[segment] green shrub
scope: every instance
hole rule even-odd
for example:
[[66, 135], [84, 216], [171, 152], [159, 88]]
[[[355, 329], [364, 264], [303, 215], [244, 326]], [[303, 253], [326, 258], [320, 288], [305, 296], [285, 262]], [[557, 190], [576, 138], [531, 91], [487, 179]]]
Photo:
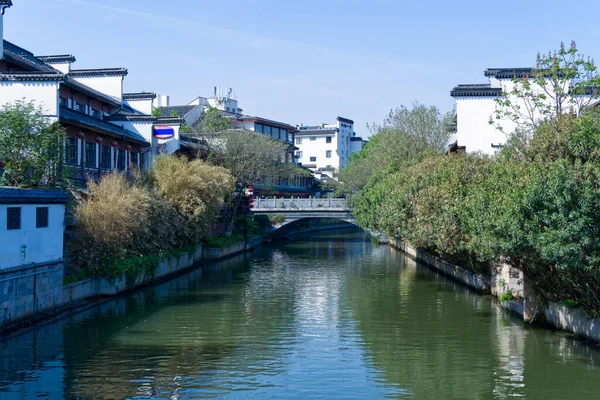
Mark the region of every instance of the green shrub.
[[506, 290], [498, 296], [498, 300], [502, 302], [507, 301], [511, 301], [515, 300], [515, 298], [510, 290]]
[[243, 235], [239, 234], [232, 234], [231, 236], [221, 235], [205, 237], [203, 240], [205, 247], [223, 248], [230, 245], [244, 241]]

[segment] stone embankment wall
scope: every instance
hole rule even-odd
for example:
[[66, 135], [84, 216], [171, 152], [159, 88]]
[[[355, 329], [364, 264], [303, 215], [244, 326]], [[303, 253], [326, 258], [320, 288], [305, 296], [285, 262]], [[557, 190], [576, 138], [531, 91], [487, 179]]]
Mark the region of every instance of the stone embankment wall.
[[167, 279], [199, 264], [202, 260], [217, 260], [255, 248], [263, 242], [262, 236], [249, 239], [247, 246], [243, 242], [220, 248], [204, 248], [202, 244], [198, 244], [194, 250], [164, 259], [157, 265], [152, 274], [142, 274], [134, 280], [128, 280], [125, 274], [113, 279], [101, 278], [84, 280], [63, 286], [64, 267], [62, 262], [31, 266], [27, 268], [1, 270], [0, 278], [0, 330], [6, 329], [10, 330], [19, 326], [25, 321], [34, 321], [76, 307], [79, 302], [94, 298], [114, 296], [133, 289]]
[[553, 327], [593, 341], [600, 342], [600, 320], [587, 318], [579, 309], [571, 308], [561, 304], [543, 300], [524, 276], [522, 272], [506, 264], [497, 264], [490, 266], [489, 274], [476, 274], [460, 266], [452, 264], [439, 257], [413, 247], [399, 240], [390, 240], [374, 233], [380, 243], [388, 244], [397, 249], [402, 251], [415, 260], [421, 262], [477, 291], [494, 295], [499, 297], [503, 294], [509, 293], [513, 300], [500, 301], [503, 307], [523, 317], [524, 321], [530, 323], [537, 322], [547, 324]]

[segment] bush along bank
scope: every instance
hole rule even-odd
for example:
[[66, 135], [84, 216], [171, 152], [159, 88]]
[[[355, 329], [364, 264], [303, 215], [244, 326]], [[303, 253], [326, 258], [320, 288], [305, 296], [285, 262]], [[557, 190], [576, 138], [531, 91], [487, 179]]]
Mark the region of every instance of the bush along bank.
[[[381, 232], [390, 238], [405, 241], [413, 246], [476, 273], [491, 275], [490, 271], [501, 263], [522, 274], [527, 291], [539, 299], [530, 316], [542, 317], [541, 308], [549, 304], [568, 304], [589, 318], [600, 317], [600, 117], [590, 112], [579, 117], [566, 116], [539, 124], [528, 139], [516, 133], [494, 158], [473, 154], [427, 155], [392, 173], [374, 175], [369, 182], [351, 202], [356, 221], [365, 228]], [[497, 293], [504, 301], [520, 295], [504, 290]]]

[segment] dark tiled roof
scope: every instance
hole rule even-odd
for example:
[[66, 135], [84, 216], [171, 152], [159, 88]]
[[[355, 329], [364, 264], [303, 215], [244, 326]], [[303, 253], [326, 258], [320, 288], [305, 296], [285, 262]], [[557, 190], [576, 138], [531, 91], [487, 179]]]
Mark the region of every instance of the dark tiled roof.
[[354, 124], [354, 121], [353, 120], [342, 117], [339, 117], [338, 115], [337, 120], [339, 121], [348, 123], [353, 124]]
[[[13, 5], [11, 0], [0, 0], [0, 6], [1, 6], [5, 8], [10, 7]], [[4, 8], [2, 11], [2, 14], [4, 14]]]
[[494, 77], [498, 79], [526, 78], [531, 77], [534, 73], [536, 69], [530, 68], [489, 68], [484, 71], [484, 75], [487, 77]]
[[6, 73], [0, 74], [0, 81], [64, 81], [64, 74], [57, 73], [33, 72], [28, 72], [18, 73], [14, 72], [12, 73]]
[[7, 187], [0, 187], [0, 204], [64, 204], [68, 202], [69, 198], [63, 190], [37, 189], [26, 189]]
[[69, 76], [70, 74], [65, 77], [65, 84], [70, 87], [77, 90], [87, 94], [91, 96], [106, 102], [114, 106], [120, 107], [122, 102], [117, 99], [100, 92], [85, 85], [77, 81]]
[[182, 118], [186, 116], [190, 112], [198, 106], [194, 105], [186, 105], [184, 106], [175, 106], [163, 107], [159, 108], [160, 113], [160, 117], [173, 117], [172, 113], [178, 117]]
[[100, 69], [89, 69], [71, 70], [69, 73], [70, 76], [77, 77], [96, 77], [100, 76], [104, 77], [109, 76], [126, 76], [128, 73], [127, 69], [123, 68], [104, 68]]
[[360, 142], [358, 141], [362, 142], [363, 141], [362, 137], [352, 137], [351, 136], [350, 141]]
[[37, 56], [35, 57], [47, 64], [56, 64], [69, 63], [73, 63], [77, 60], [76, 59], [73, 55], [51, 55], [47, 56]]
[[502, 88], [493, 87], [489, 84], [470, 84], [466, 85], [459, 85], [453, 89], [449, 94], [453, 97], [497, 97], [502, 95]]
[[123, 99], [126, 100], [152, 100], [156, 98], [158, 96], [154, 93], [146, 92], [142, 92], [138, 93], [124, 93], [123, 95]]
[[234, 115], [230, 117], [232, 120], [243, 121], [254, 121], [263, 124], [272, 125], [278, 127], [287, 129], [291, 131], [295, 131], [296, 129], [295, 127], [285, 123], [256, 116], [244, 115]]
[[125, 129], [121, 127], [102, 120], [97, 119], [90, 116], [61, 106], [60, 108], [59, 121], [76, 125], [123, 139], [148, 146], [150, 145], [143, 137], [136, 133]]
[[37, 58], [30, 52], [8, 41], [4, 40], [4, 55], [5, 59], [22, 67], [30, 71], [49, 72], [56, 72], [55, 69], [45, 64], [44, 62]]
[[184, 121], [182, 118], [178, 117], [159, 117], [155, 120], [157, 124], [174, 125], [182, 124]]
[[107, 120], [112, 121], [130, 121], [143, 122], [145, 121], [150, 122], [154, 122], [158, 119], [152, 115], [136, 114], [127, 114], [120, 113], [106, 117]]
[[309, 126], [309, 129], [303, 129], [297, 132], [296, 135], [308, 135], [313, 136], [317, 135], [330, 134], [335, 134], [340, 131], [339, 130], [338, 128], [321, 128], [323, 129], [317, 128], [310, 128]]

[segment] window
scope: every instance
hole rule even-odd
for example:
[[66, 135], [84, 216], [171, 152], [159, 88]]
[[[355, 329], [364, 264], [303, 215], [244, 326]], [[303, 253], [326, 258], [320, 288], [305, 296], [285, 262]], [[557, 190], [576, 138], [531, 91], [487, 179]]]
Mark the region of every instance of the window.
[[107, 146], [102, 146], [101, 155], [101, 167], [104, 169], [111, 169], [111, 147]]
[[287, 129], [282, 129], [280, 130], [281, 134], [281, 139], [284, 140], [289, 141], [288, 134], [288, 133]]
[[60, 105], [64, 107], [71, 108], [69, 107], [70, 101], [70, 99], [64, 97], [60, 97]]
[[296, 144], [300, 145], [301, 143], [302, 145], [302, 138], [296, 138]]
[[262, 124], [257, 124], [259, 123], [255, 124], [255, 131], [261, 133], [263, 133], [264, 127]]
[[36, 210], [36, 228], [44, 228], [48, 227], [49, 208], [47, 207], [37, 207]]
[[7, 230], [19, 230], [21, 227], [21, 208], [19, 207], [8, 207], [7, 210]]
[[317, 137], [316, 139], [316, 136], [311, 136], [310, 139], [310, 141], [316, 141]]
[[78, 111], [82, 113], [87, 113], [87, 106], [81, 103], [75, 101], [74, 103], [75, 107], [74, 107], [76, 111]]
[[124, 150], [120, 149], [119, 148], [117, 155], [117, 169], [121, 171], [125, 170], [125, 166], [126, 164], [125, 159], [126, 155]]
[[280, 129], [276, 127], [273, 127], [272, 130], [272, 137], [276, 139], [281, 139], [280, 136]]
[[332, 152], [331, 150], [327, 150], [326, 153], [326, 158], [331, 158], [332, 156]]
[[91, 109], [91, 115], [96, 118], [101, 119], [103, 118], [103, 114], [102, 111], [95, 109]]
[[271, 126], [266, 125], [265, 124], [264, 129], [263, 133], [267, 136], [270, 136], [271, 134]]
[[130, 152], [130, 164], [133, 165], [137, 166], [138, 164], [138, 153], [134, 152]]
[[78, 165], [78, 142], [77, 138], [67, 137], [65, 140], [65, 163], [74, 165]]
[[296, 157], [297, 158], [302, 158], [302, 151], [298, 151], [295, 153]]
[[327, 138], [326, 136], [326, 143], [332, 143], [332, 137], [328, 136]]
[[96, 158], [96, 143], [93, 143], [85, 142], [85, 165], [86, 167], [95, 168], [97, 167]]
[[317, 158], [315, 157], [310, 157], [310, 161], [312, 162], [316, 162]]

